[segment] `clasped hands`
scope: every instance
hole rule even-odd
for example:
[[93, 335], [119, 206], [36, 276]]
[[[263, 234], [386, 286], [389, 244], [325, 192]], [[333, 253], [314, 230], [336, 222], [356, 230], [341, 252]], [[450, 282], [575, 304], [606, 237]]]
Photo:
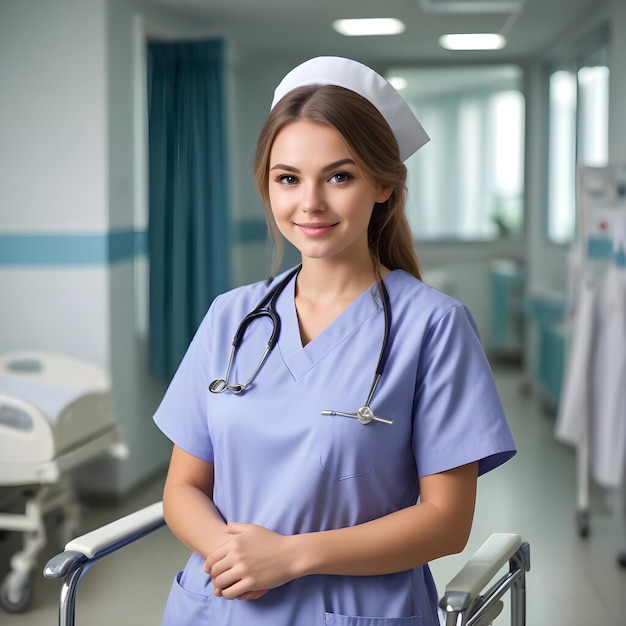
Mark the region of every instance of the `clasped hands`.
[[291, 537], [279, 534], [261, 526], [245, 523], [229, 522], [223, 530], [227, 540], [207, 556], [203, 569], [207, 573], [211, 575], [215, 590], [214, 594], [228, 599], [255, 600], [266, 594], [268, 590], [279, 586], [294, 578], [290, 570], [293, 561], [288, 550]]

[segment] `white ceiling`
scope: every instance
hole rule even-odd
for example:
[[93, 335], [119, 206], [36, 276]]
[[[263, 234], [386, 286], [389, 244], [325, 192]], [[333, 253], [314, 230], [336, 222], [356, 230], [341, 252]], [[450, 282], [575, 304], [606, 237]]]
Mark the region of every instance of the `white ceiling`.
[[[359, 59], [372, 59], [395, 64], [422, 62], [455, 62], [459, 60], [491, 60], [518, 59], [541, 55], [551, 50], [555, 44], [603, 11], [606, 4], [605, 0], [482, 0], [143, 0], [158, 9], [173, 12], [181, 19], [193, 23], [195, 32], [209, 35], [222, 34], [230, 38], [242, 50], [249, 52], [262, 49], [266, 53], [298, 55], [304, 57], [326, 54], [348, 56]], [[350, 17], [393, 17], [401, 19], [407, 28], [401, 35], [384, 37], [343, 37], [331, 29], [332, 20]], [[439, 35], [450, 32], [499, 32], [504, 28], [508, 43], [504, 50], [488, 52], [452, 52], [441, 49], [437, 42]], [[519, 3], [523, 7], [516, 13], [501, 11]], [[441, 7], [441, 13], [432, 10]]]

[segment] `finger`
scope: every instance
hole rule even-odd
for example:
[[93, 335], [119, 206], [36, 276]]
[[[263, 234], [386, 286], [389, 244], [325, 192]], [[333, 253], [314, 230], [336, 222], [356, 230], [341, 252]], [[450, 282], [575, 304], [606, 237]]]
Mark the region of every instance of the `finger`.
[[[232, 568], [233, 564], [226, 557], [212, 564], [211, 569], [206, 573], [209, 573], [215, 584], [216, 580], [218, 585], [224, 587], [227, 580], [225, 577], [228, 572], [231, 572], [232, 576]], [[235, 579], [227, 581], [233, 583]]]
[[213, 559], [209, 556], [205, 561], [203, 565], [203, 571], [207, 574], [211, 574], [211, 571], [215, 565], [216, 562], [218, 562], [217, 560]]
[[[211, 575], [214, 586], [220, 589], [224, 597], [227, 597], [226, 591], [228, 589], [241, 582], [242, 576], [240, 572], [233, 568], [228, 568], [216, 574], [213, 570]], [[239, 590], [242, 592], [250, 590], [250, 586], [248, 588]], [[238, 592], [234, 595], [229, 595], [228, 597], [235, 597], [240, 594]], [[219, 562], [218, 566], [222, 564]]]
[[203, 567], [204, 573], [210, 573], [212, 568], [215, 563], [223, 559], [228, 553], [228, 546], [227, 548], [228, 541], [227, 541], [218, 547], [213, 550], [206, 558]]
[[256, 590], [250, 589], [249, 583], [242, 580], [240, 580], [227, 587], [222, 588], [221, 592], [223, 597], [227, 599], [236, 599], [245, 593], [255, 593]]
[[241, 600], [254, 600], [258, 599], [266, 594], [269, 590], [262, 590], [258, 591], [252, 591], [246, 592], [237, 597], [236, 599]]

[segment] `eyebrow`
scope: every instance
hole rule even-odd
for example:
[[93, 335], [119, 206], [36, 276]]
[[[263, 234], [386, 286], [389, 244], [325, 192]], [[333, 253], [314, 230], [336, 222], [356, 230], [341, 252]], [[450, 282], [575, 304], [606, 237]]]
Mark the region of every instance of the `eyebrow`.
[[[349, 158], [346, 158], [336, 161], [325, 166], [322, 171], [331, 171], [337, 168], [347, 164], [356, 165], [353, 159]], [[269, 170], [272, 171], [278, 169], [284, 170], [296, 173], [300, 173], [300, 170], [292, 166], [283, 164], [276, 164]]]

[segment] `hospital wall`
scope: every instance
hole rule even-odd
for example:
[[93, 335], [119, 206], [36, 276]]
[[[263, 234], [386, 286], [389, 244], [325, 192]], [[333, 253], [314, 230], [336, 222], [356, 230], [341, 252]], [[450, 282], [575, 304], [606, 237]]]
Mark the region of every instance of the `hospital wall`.
[[[207, 33], [175, 15], [128, 0], [11, 0], [0, 5], [0, 352], [30, 350], [55, 352], [83, 358], [100, 365], [111, 378], [114, 411], [130, 449], [128, 460], [103, 459], [93, 463], [76, 477], [80, 489], [100, 493], [123, 493], [165, 466], [171, 446], [150, 421], [167, 383], [153, 378], [147, 372], [147, 234], [145, 64], [147, 36], [168, 39], [193, 39]], [[263, 255], [268, 246], [253, 237], [245, 248]]]
[[[199, 36], [198, 27], [168, 12], [145, 9], [139, 0], [54, 0], [24, 0], [0, 3], [0, 289], [0, 351], [24, 349], [49, 350], [86, 358], [100, 364], [112, 377], [115, 412], [127, 436], [132, 456], [122, 463], [97, 463], [86, 474], [96, 490], [123, 492], [144, 479], [167, 462], [168, 445], [149, 419], [163, 392], [165, 384], [148, 376], [146, 340], [146, 276], [145, 117], [142, 113], [145, 64], [145, 39], [148, 34], [167, 39], [184, 39]], [[547, 244], [544, 232], [542, 173], [538, 164], [544, 163], [542, 67], [539, 60], [524, 62], [527, 84], [527, 237], [512, 248], [509, 240], [483, 244], [418, 244], [418, 253], [426, 270], [472, 308], [483, 336], [489, 336], [489, 265], [492, 259], [508, 255], [526, 261], [531, 288], [565, 289], [565, 248]], [[235, 285], [262, 278], [269, 263], [269, 251], [251, 172], [254, 143], [270, 102], [273, 85], [301, 58], [253, 54], [226, 33], [213, 33], [226, 36], [228, 47], [233, 222], [235, 235], [232, 258]], [[620, 111], [626, 110], [626, 67], [618, 60], [626, 57], [626, 2], [612, 0], [609, 5], [613, 31], [611, 46], [611, 157], [626, 160], [626, 121]], [[374, 59], [362, 59], [383, 70]], [[288, 250], [287, 264], [295, 258]]]
[[132, 15], [123, 2], [60, 0], [28, 0], [0, 5], [0, 91], [1, 97], [0, 138], [0, 351], [33, 350], [56, 352], [83, 358], [100, 365], [111, 377], [114, 411], [130, 447], [130, 458], [120, 463], [108, 459], [92, 464], [77, 476], [82, 489], [120, 493], [163, 466], [170, 446], [151, 424], [150, 416], [163, 392], [164, 384], [147, 375], [146, 338], [138, 323], [144, 291], [135, 279], [145, 273], [145, 224], [135, 219], [134, 116], [132, 82], [133, 62]]
[[610, 0], [602, 4], [577, 27], [572, 29], [539, 58], [527, 64], [527, 86], [526, 91], [528, 110], [526, 160], [527, 166], [526, 199], [527, 203], [526, 226], [525, 262], [527, 274], [526, 299], [528, 313], [526, 331], [525, 359], [529, 380], [547, 402], [548, 408], [555, 409], [558, 403], [566, 355], [567, 333], [561, 322], [566, 299], [568, 246], [548, 242], [546, 204], [547, 139], [546, 85], [545, 64], [571, 59], [582, 43], [603, 24], [608, 24], [610, 33], [608, 52], [610, 70], [609, 81], [609, 122], [608, 145], [609, 161], [613, 163], [626, 163], [626, 117], [622, 114], [626, 109], [626, 68], [622, 61], [626, 54], [626, 3], [621, 0]]
[[626, 114], [626, 68], [622, 60], [626, 58], [626, 3], [621, 0], [612, 0], [610, 18], [612, 33], [611, 50], [610, 99], [609, 126], [611, 130], [609, 137], [609, 158], [612, 163], [626, 163]]

